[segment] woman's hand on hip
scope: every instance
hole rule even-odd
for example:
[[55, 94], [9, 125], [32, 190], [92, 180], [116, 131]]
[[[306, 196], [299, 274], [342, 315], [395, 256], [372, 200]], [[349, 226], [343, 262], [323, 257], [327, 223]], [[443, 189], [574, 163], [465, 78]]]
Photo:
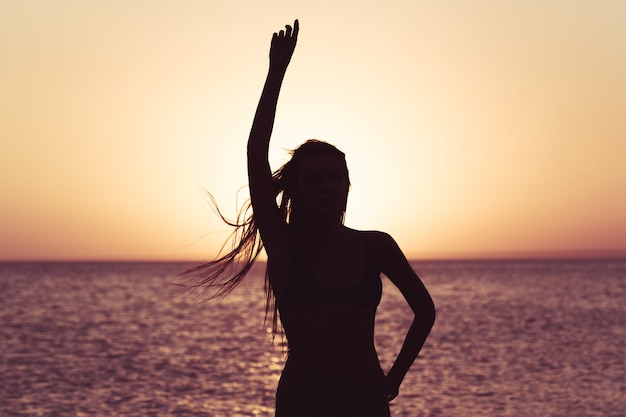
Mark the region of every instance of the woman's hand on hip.
[[400, 382], [396, 381], [393, 377], [386, 376], [383, 384], [379, 391], [389, 402], [396, 398], [399, 394], [399, 390]]

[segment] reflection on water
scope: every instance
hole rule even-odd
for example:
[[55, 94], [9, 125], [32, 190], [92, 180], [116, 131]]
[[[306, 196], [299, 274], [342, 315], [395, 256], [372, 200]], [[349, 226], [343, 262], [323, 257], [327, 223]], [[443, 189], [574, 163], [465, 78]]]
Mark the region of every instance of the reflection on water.
[[[242, 287], [219, 304], [199, 303], [196, 299], [180, 297], [168, 283], [185, 264], [41, 264], [0, 264], [0, 381], [0, 415], [23, 416], [75, 415], [80, 416], [273, 416], [274, 391], [285, 356], [281, 345], [272, 347], [263, 323], [262, 271], [258, 268]], [[414, 265], [433, 295], [438, 308], [437, 324], [422, 354], [408, 375], [399, 397], [392, 404], [393, 416], [622, 416], [626, 405], [626, 306], [626, 262], [494, 262], [422, 263]], [[384, 369], [390, 366], [412, 318], [397, 291], [387, 281], [377, 320], [376, 341]]]

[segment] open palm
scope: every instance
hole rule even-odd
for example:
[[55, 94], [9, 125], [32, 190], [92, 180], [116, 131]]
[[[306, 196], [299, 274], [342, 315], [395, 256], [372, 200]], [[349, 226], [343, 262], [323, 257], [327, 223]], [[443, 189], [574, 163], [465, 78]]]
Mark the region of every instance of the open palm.
[[286, 29], [273, 34], [270, 51], [270, 69], [286, 70], [295, 49], [299, 30], [299, 21], [296, 19], [293, 26], [286, 25]]

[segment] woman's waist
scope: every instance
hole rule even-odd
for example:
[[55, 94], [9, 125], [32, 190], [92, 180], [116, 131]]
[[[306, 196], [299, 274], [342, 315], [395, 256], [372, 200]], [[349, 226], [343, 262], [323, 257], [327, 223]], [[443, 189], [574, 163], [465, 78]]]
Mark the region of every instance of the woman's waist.
[[308, 329], [306, 330], [285, 328], [285, 335], [289, 345], [290, 350], [306, 353], [343, 352], [372, 352], [374, 349], [374, 336], [373, 331], [366, 330], [362, 331], [352, 329], [341, 331], [338, 329]]
[[281, 319], [284, 330], [291, 347], [301, 346], [305, 348], [311, 345], [319, 346], [328, 345], [364, 345], [373, 344], [374, 334], [374, 315], [369, 315], [331, 314], [325, 314], [326, 310], [314, 312], [301, 310], [290, 314], [281, 314]]
[[285, 369], [296, 372], [309, 375], [352, 375], [364, 372], [368, 373], [380, 371], [380, 365], [374, 345], [368, 343], [356, 344], [358, 343], [344, 344], [337, 343], [294, 345], [290, 343], [289, 350], [289, 354], [286, 362]]
[[341, 303], [326, 302], [328, 303], [313, 303], [299, 306], [289, 309], [280, 309], [280, 319], [286, 331], [297, 332], [322, 333], [338, 333], [341, 335], [355, 333], [365, 333], [373, 335], [375, 320], [375, 312]]
[[304, 357], [294, 356], [290, 354], [282, 374], [279, 389], [282, 393], [296, 395], [316, 395], [331, 396], [340, 393], [344, 395], [368, 395], [378, 390], [384, 382], [384, 374], [376, 357], [368, 356], [360, 360], [351, 359], [342, 361], [337, 358], [327, 358], [323, 361], [321, 357], [305, 359]]

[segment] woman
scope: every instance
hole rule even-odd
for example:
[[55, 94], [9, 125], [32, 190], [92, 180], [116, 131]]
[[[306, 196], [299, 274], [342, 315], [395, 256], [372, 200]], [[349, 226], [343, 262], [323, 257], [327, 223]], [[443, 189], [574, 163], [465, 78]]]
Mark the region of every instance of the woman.
[[[244, 277], [263, 246], [268, 256], [266, 279], [269, 310], [275, 301], [289, 346], [288, 357], [277, 389], [276, 417], [389, 416], [389, 402], [396, 397], [401, 383], [424, 343], [434, 322], [435, 309], [428, 292], [392, 238], [380, 232], [354, 230], [342, 225], [350, 183], [344, 153], [322, 141], [307, 141], [292, 153], [292, 159], [273, 175], [268, 161], [268, 150], [280, 88], [297, 41], [299, 26], [297, 19], [293, 26], [274, 34], [271, 42], [269, 71], [255, 116], [248, 143], [248, 172], [253, 214], [232, 224], [237, 227], [235, 249], [221, 258], [190, 271], [204, 279], [200, 285], [218, 288], [217, 295], [225, 295]], [[398, 357], [386, 376], [381, 368], [374, 346], [374, 317], [381, 295], [380, 273], [384, 273], [399, 289], [414, 312], [415, 317]], [[242, 264], [238, 272], [228, 269]], [[234, 262], [245, 257], [244, 263]]]

